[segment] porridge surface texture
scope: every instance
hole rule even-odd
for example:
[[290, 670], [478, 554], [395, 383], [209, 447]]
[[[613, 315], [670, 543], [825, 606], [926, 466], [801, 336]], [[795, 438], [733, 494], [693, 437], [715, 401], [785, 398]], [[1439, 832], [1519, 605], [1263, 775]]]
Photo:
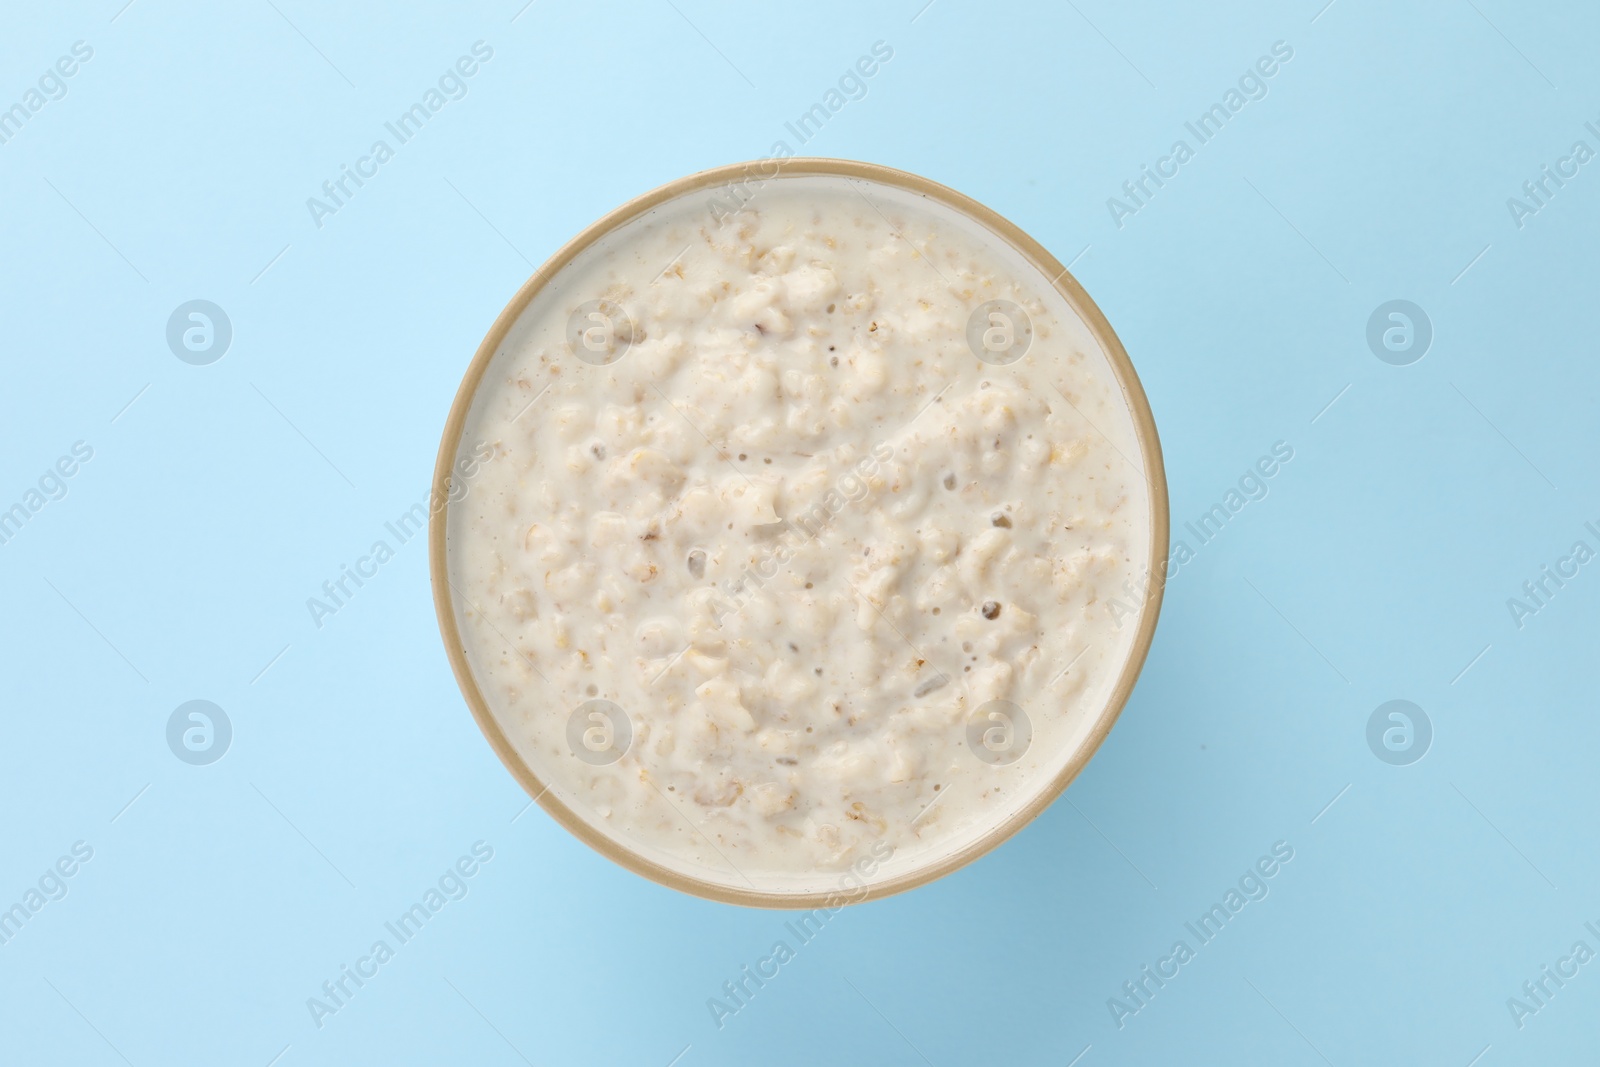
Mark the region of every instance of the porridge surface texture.
[[[1048, 784], [1093, 725], [1128, 658], [1150, 546], [1150, 507], [1133, 420], [1105, 354], [1047, 278], [976, 225], [907, 193], [837, 178], [772, 180], [738, 212], [708, 211], [705, 195], [669, 202], [595, 243], [534, 298], [489, 366], [469, 410], [459, 455], [484, 455], [448, 516], [447, 559], [465, 654], [493, 716], [541, 782], [592, 826], [660, 864], [718, 882], [765, 889], [827, 883], [867, 856], [881, 878], [968, 845]], [[1025, 356], [1005, 365], [976, 358], [987, 329], [1000, 345], [1031, 329]], [[1023, 308], [1029, 326], [981, 313], [988, 300]]]

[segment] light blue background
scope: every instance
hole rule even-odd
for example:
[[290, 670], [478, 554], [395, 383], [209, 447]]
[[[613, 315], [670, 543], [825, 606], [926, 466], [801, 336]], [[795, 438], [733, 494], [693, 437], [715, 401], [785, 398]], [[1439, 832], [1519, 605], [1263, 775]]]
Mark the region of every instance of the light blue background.
[[[1505, 603], [1599, 519], [1594, 301], [1600, 162], [1591, 163], [1519, 231], [1505, 202], [1600, 119], [1594, 7], [1490, 0], [1074, 4], [806, 4], [477, 2], [396, 13], [376, 4], [105, 2], [10, 6], [0, 38], [0, 107], [82, 39], [95, 56], [0, 152], [1, 508], [81, 438], [95, 456], [0, 552], [4, 669], [0, 905], [11, 903], [80, 838], [95, 856], [0, 952], [0, 1061], [23, 1064], [669, 1064], [1060, 1064], [1545, 1064], [1592, 1062], [1600, 1013], [1600, 964], [1590, 964], [1519, 1031], [1505, 1002], [1600, 920], [1595, 643], [1600, 566], [1590, 565], [1519, 631]], [[895, 55], [805, 149], [899, 166], [954, 186], [1011, 217], [1067, 262], [1118, 329], [1144, 380], [1163, 438], [1177, 536], [1280, 439], [1295, 458], [1173, 581], [1143, 679], [1107, 744], [1062, 801], [988, 858], [929, 887], [842, 913], [719, 1032], [704, 1002], [771, 947], [788, 916], [695, 901], [622, 871], [531, 810], [468, 716], [440, 649], [419, 538], [318, 631], [304, 602], [426, 492], [443, 419], [463, 370], [491, 320], [535, 265], [596, 216], [659, 183], [706, 166], [759, 156], [878, 39]], [[1105, 1004], [1279, 839], [1296, 855], [1221, 936], [1119, 1031]], [[495, 858], [321, 1030], [305, 1002], [478, 839]], [[479, 38], [495, 52], [468, 87], [319, 230], [304, 205]], [[1295, 57], [1121, 230], [1105, 203], [1279, 39]], [[1393, 297], [1420, 303], [1436, 329], [1427, 357], [1406, 368], [1379, 362], [1363, 338], [1372, 309]], [[1380, 763], [1364, 740], [1372, 709], [1395, 697], [1423, 706], [1435, 728], [1431, 752], [1410, 767]], [[220, 363], [190, 367], [166, 348], [168, 314], [194, 297], [225, 307], [235, 339]], [[186, 766], [165, 745], [167, 716], [195, 697], [226, 708], [235, 738], [220, 763]]]

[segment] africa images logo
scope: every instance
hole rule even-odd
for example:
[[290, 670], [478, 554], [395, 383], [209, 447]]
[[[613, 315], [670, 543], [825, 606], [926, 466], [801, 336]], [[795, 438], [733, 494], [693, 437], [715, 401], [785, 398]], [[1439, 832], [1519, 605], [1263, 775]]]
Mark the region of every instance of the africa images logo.
[[367, 182], [378, 175], [380, 167], [395, 157], [397, 148], [411, 141], [435, 115], [442, 111], [449, 102], [464, 99], [469, 93], [468, 80], [475, 76], [494, 56], [494, 49], [481, 38], [470, 47], [471, 55], [462, 55], [438, 77], [436, 85], [426, 89], [419, 99], [384, 126], [396, 144], [392, 147], [385, 138], [376, 139], [365, 154], [356, 159], [354, 165], [341, 164], [339, 175], [323, 182], [322, 196], [307, 197], [306, 206], [311, 220], [319, 231], [324, 227], [326, 218], [337, 214]]
[[1288, 841], [1280, 840], [1273, 844], [1269, 855], [1261, 855], [1225, 892], [1220, 902], [1216, 902], [1195, 920], [1184, 925], [1194, 944], [1187, 937], [1176, 940], [1167, 954], [1157, 959], [1153, 966], [1145, 964], [1133, 979], [1124, 982], [1120, 996], [1111, 996], [1106, 1003], [1111, 1019], [1119, 1030], [1126, 1026], [1126, 1021], [1148, 1007], [1160, 990], [1180, 975], [1182, 968], [1195, 959], [1200, 949], [1208, 945], [1220, 935], [1227, 924], [1250, 903], [1264, 901], [1270, 893], [1270, 882], [1296, 855]]
[[166, 728], [166, 739], [169, 748], [178, 759], [193, 766], [205, 766], [220, 760], [230, 747], [233, 732], [230, 719], [221, 707], [210, 701], [199, 699], [183, 703], [170, 714]]

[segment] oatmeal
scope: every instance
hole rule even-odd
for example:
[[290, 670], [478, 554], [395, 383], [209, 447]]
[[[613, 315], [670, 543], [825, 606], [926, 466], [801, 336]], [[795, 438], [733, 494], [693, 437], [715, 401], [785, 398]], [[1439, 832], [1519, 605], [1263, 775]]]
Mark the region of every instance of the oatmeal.
[[815, 891], [870, 855], [873, 879], [890, 878], [971, 845], [1044, 789], [1091, 732], [1130, 656], [1151, 545], [1152, 506], [1136, 422], [1106, 353], [1047, 278], [1010, 247], [945, 206], [887, 185], [817, 175], [771, 180], [736, 212], [700, 193], [664, 203], [586, 248], [531, 300], [489, 365], [467, 413], [460, 454], [483, 441], [495, 452], [448, 514], [446, 560], [466, 660], [491, 712], [520, 757], [561, 803], [629, 850], [696, 879], [764, 892]]

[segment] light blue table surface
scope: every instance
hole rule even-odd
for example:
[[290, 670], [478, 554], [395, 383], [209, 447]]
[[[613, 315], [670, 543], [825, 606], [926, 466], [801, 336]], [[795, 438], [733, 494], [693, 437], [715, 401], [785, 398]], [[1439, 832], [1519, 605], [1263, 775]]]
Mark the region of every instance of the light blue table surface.
[[[1489, 0], [1175, 3], [722, 5], [706, 0], [438, 4], [428, 11], [270, 0], [223, 5], [77, 0], [6, 8], [1, 57], [0, 142], [0, 510], [22, 505], [0, 544], [3, 655], [0, 906], [22, 905], [0, 950], [0, 1061], [9, 1064], [1006, 1064], [1574, 1064], [1594, 1062], [1600, 1025], [1596, 612], [1600, 599], [1595, 240], [1600, 234], [1600, 14], [1592, 5]], [[320, 630], [305, 603], [426, 492], [443, 419], [471, 352], [531, 269], [590, 221], [634, 195], [705, 166], [768, 155], [876, 41], [894, 54], [802, 149], [914, 170], [982, 200], [1032, 233], [1072, 268], [1120, 333], [1147, 389], [1164, 444], [1176, 540], [1279, 441], [1294, 457], [1172, 580], [1149, 661], [1124, 715], [1083, 776], [1034, 824], [975, 865], [906, 895], [845, 910], [719, 1029], [706, 1003], [781, 936], [787, 916], [686, 898], [613, 866], [528, 803], [473, 724], [447, 667], [430, 602], [424, 538], [411, 540]], [[168, 747], [168, 719], [188, 700], [213, 701], [231, 725], [223, 759], [194, 766]], [[193, 299], [220, 307], [232, 334], [222, 358], [198, 365], [175, 357], [167, 320]], [[1208, 944], [1187, 929], [1275, 847], [1293, 854]], [[462, 891], [404, 945], [383, 927], [478, 846]], [[404, 145], [384, 131], [477, 44], [490, 54]], [[306, 205], [382, 137], [395, 152], [331, 214]], [[329, 1015], [307, 1005], [383, 937], [394, 955]], [[1399, 351], [1368, 344], [1368, 318], [1395, 299], [1421, 309], [1379, 322]], [[1158, 988], [1143, 972], [1180, 940], [1193, 956]], [[1220, 102], [1228, 121], [1203, 143], [1187, 126]], [[1171, 175], [1132, 201], [1122, 187], [1160, 165]]]

